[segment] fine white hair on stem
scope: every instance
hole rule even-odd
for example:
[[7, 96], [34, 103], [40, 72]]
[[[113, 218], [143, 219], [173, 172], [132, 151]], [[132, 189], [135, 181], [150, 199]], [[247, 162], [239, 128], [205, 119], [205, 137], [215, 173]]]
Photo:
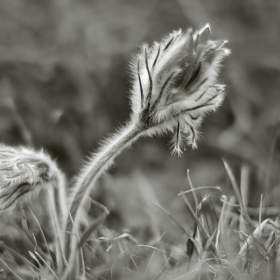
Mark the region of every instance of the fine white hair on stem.
[[114, 158], [126, 147], [132, 144], [137, 138], [141, 136], [141, 129], [139, 129], [135, 123], [129, 123], [121, 129], [116, 132], [113, 136], [106, 140], [103, 145], [98, 152], [92, 155], [85, 164], [79, 175], [75, 180], [75, 184], [72, 195], [71, 203], [71, 207], [70, 211], [73, 217], [75, 216], [81, 201], [85, 198], [85, 194], [88, 190], [90, 185], [94, 184], [95, 180], [99, 178], [99, 177], [106, 169], [110, 167], [113, 162]]
[[[132, 81], [131, 98], [132, 112], [130, 120], [127, 125], [106, 142], [101, 149], [88, 160], [75, 182], [73, 189], [73, 196], [70, 203], [70, 210], [72, 217], [76, 219], [76, 215], [90, 188], [99, 177], [109, 168], [116, 156], [142, 136], [152, 136], [170, 132], [174, 133], [173, 142], [173, 153], [181, 154], [185, 144], [189, 144], [195, 147], [199, 134], [199, 128], [206, 113], [216, 110], [221, 104], [224, 98], [224, 86], [216, 83], [221, 62], [230, 52], [224, 47], [225, 41], [210, 41], [210, 28], [207, 24], [201, 31], [197, 32], [190, 29], [184, 33], [180, 30], [173, 32], [160, 42], [150, 47], [145, 43], [142, 47], [140, 52], [131, 63]], [[67, 227], [70, 232], [73, 226], [69, 217]]]
[[[42, 186], [53, 187], [57, 189], [56, 199], [59, 199], [58, 204], [66, 205], [65, 196], [66, 198], [65, 189], [65, 177], [56, 164], [43, 150], [37, 151], [23, 146], [17, 147], [12, 147], [4, 144], [0, 144], [0, 214], [5, 213], [9, 214], [13, 212], [17, 205], [17, 203], [25, 203], [29, 201], [34, 194], [38, 194]], [[66, 207], [64, 211], [62, 206], [59, 211], [65, 213], [61, 213], [65, 218], [66, 212]]]

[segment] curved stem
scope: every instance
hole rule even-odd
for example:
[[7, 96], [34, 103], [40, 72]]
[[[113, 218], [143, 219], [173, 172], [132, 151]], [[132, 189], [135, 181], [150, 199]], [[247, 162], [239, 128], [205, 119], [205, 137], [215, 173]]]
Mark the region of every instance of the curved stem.
[[[113, 161], [125, 148], [129, 146], [139, 138], [144, 132], [144, 128], [137, 123], [131, 122], [118, 132], [106, 142], [103, 146], [88, 162], [77, 179], [75, 184], [74, 191], [74, 198], [71, 203], [70, 212], [74, 221], [76, 217], [80, 207], [82, 205], [87, 193], [91, 186], [93, 186], [95, 181], [112, 165]], [[68, 217], [68, 230], [72, 228], [71, 223]]]

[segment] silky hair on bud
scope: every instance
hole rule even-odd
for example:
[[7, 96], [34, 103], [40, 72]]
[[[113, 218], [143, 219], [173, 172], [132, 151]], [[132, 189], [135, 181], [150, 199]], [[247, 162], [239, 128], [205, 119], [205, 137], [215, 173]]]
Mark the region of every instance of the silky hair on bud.
[[131, 71], [133, 74], [133, 84], [131, 92], [131, 99], [133, 115], [133, 119], [140, 122], [146, 128], [149, 135], [156, 133], [164, 133], [168, 131], [173, 131], [174, 136], [172, 140], [173, 153], [182, 154], [185, 144], [190, 145], [194, 148], [196, 148], [199, 135], [199, 129], [203, 119], [208, 112], [215, 111], [221, 104], [224, 98], [224, 86], [218, 83], [217, 80], [222, 60], [231, 53], [228, 49], [224, 48], [225, 40], [219, 41], [213, 41], [210, 39], [211, 35], [210, 27], [208, 24], [198, 32], [189, 29], [184, 33], [182, 30], [174, 31], [168, 35], [165, 39], [149, 48], [148, 44], [144, 44], [138, 56], [135, 56], [131, 65]]
[[[37, 151], [23, 146], [17, 147], [13, 147], [2, 144], [0, 144], [0, 215], [4, 213], [12, 213], [15, 209], [18, 203], [27, 203], [32, 197], [34, 195], [38, 194], [42, 186], [52, 187], [54, 186], [58, 188], [60, 193], [60, 197], [64, 196], [65, 200], [65, 179], [63, 174], [59, 169], [54, 161], [43, 150]], [[65, 203], [65, 201], [60, 203]]]

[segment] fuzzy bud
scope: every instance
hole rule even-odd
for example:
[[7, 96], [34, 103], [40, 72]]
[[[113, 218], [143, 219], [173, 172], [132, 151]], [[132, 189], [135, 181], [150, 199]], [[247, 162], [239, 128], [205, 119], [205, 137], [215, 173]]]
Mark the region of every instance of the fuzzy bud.
[[133, 119], [135, 119], [151, 133], [163, 133], [170, 130], [174, 133], [173, 140], [173, 152], [181, 154], [185, 143], [192, 145], [192, 147], [196, 147], [196, 142], [199, 136], [199, 128], [206, 113], [216, 110], [221, 104], [224, 98], [224, 86], [217, 83], [217, 78], [221, 62], [231, 52], [223, 46], [227, 41], [210, 41], [210, 28], [208, 25], [197, 33], [190, 29], [185, 34], [180, 30], [172, 33], [165, 39], [158, 43], [156, 43], [150, 48], [146, 45], [143, 46], [139, 55], [135, 57], [132, 64], [133, 80], [134, 80], [131, 99], [133, 114]]
[[40, 186], [64, 184], [64, 176], [50, 157], [42, 151], [35, 151], [30, 148], [22, 147], [11, 147], [0, 143], [0, 214], [12, 212], [16, 208], [17, 204], [28, 201], [32, 194], [36, 193], [40, 190]]

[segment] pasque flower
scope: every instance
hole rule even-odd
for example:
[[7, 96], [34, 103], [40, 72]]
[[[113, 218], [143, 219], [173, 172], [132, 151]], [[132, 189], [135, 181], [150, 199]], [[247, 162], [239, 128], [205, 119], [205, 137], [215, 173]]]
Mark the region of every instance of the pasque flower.
[[42, 186], [47, 186], [54, 187], [54, 185], [58, 187], [65, 187], [63, 186], [58, 186], [64, 184], [64, 176], [55, 163], [44, 151], [36, 151], [30, 148], [24, 147], [13, 147], [2, 144], [0, 144], [0, 214], [5, 213], [11, 213], [16, 207], [18, 202], [20, 203], [28, 201], [32, 195], [40, 190]]
[[[173, 151], [180, 154], [186, 143], [196, 147], [196, 143], [199, 136], [199, 128], [206, 113], [216, 110], [222, 103], [224, 96], [224, 86], [216, 82], [221, 62], [230, 52], [224, 47], [225, 41], [210, 41], [210, 29], [208, 25], [200, 31], [196, 32], [190, 29], [185, 33], [180, 30], [172, 33], [165, 39], [149, 48], [146, 44], [141, 48], [141, 52], [134, 57], [130, 67], [133, 77], [131, 93], [132, 114], [127, 124], [106, 141], [99, 151], [91, 156], [84, 166], [76, 180], [73, 190], [70, 211], [75, 219], [77, 212], [85, 197], [87, 192], [101, 174], [107, 170], [117, 155], [124, 149], [129, 146], [141, 136], [151, 136], [168, 132], [173, 132]], [[68, 231], [73, 227], [69, 217], [68, 222]]]
[[172, 33], [160, 43], [156, 43], [150, 48], [146, 45], [143, 46], [139, 55], [134, 58], [131, 68], [134, 78], [133, 87], [131, 93], [131, 97], [133, 113], [133, 117], [141, 123], [146, 129], [150, 129], [149, 133], [160, 132], [173, 131], [174, 135], [173, 140], [173, 151], [181, 154], [185, 142], [195, 147], [199, 134], [199, 127], [206, 113], [215, 110], [222, 103], [224, 96], [224, 86], [217, 83], [217, 78], [221, 61], [230, 53], [228, 49], [224, 48], [225, 41], [210, 41], [210, 27], [208, 25], [199, 32], [195, 32], [190, 28], [185, 34], [180, 30]]

